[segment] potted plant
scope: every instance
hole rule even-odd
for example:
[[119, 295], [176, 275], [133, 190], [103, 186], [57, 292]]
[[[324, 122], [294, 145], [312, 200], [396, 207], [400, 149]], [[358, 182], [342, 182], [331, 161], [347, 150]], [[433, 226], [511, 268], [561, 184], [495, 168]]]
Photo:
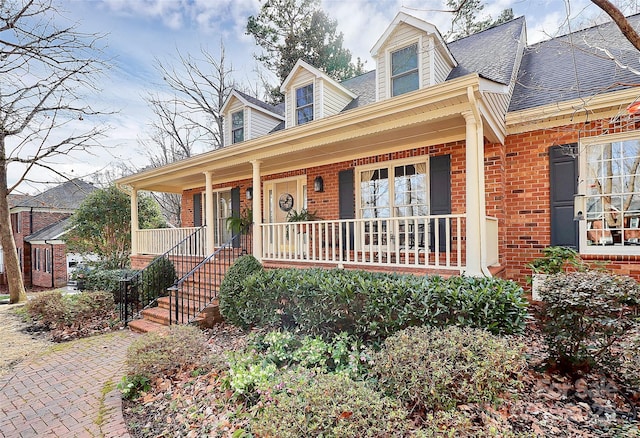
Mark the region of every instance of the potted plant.
[[536, 301], [540, 300], [539, 290], [547, 276], [571, 270], [576, 271], [584, 271], [586, 267], [576, 250], [568, 247], [558, 246], [552, 246], [542, 249], [543, 256], [535, 259], [526, 265], [532, 270], [532, 276], [528, 279], [532, 287], [532, 299]]
[[237, 217], [234, 216], [227, 218], [226, 223], [227, 228], [234, 234], [240, 233], [244, 234], [248, 234], [253, 221], [252, 209], [247, 206], [245, 206]]

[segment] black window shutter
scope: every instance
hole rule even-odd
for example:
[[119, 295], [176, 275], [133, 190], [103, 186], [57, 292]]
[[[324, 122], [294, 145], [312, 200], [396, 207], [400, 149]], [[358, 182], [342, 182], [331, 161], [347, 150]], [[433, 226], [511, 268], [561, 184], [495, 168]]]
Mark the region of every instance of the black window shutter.
[[[240, 217], [240, 187], [236, 187], [231, 189], [231, 202], [232, 216], [238, 218]], [[239, 248], [241, 243], [239, 238], [233, 240], [233, 248]], [[226, 223], [221, 225], [226, 227]]]
[[[338, 180], [339, 178], [339, 211], [340, 219], [355, 219], [355, 191], [354, 168], [339, 171]], [[343, 247], [354, 248], [354, 227], [353, 223], [349, 223], [349, 234], [350, 238], [348, 244], [346, 240], [347, 234], [346, 224], [343, 224]]]
[[[430, 214], [434, 215], [451, 214], [451, 160], [450, 155], [441, 155], [443, 156], [431, 157], [429, 161], [430, 199]], [[438, 224], [439, 234], [439, 251], [443, 252], [446, 251], [446, 219], [440, 219]], [[430, 250], [435, 251], [435, 224], [431, 220], [430, 227]]]
[[202, 195], [199, 193], [193, 195], [193, 216], [194, 214], [193, 221], [194, 227], [198, 227], [202, 226]]
[[578, 248], [578, 222], [574, 221], [574, 196], [577, 192], [578, 170], [578, 159], [562, 152], [561, 146], [553, 146], [549, 148], [550, 170], [550, 196], [551, 230], [551, 245], [570, 247], [576, 249]]

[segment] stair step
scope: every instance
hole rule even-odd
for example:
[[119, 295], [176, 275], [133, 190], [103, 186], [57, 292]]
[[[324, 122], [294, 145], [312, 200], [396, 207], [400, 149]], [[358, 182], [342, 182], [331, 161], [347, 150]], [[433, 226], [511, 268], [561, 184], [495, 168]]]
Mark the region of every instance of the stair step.
[[[204, 298], [204, 297], [200, 299], [196, 296], [185, 296], [184, 300], [180, 300], [178, 303], [179, 306], [185, 307], [191, 309], [199, 309], [203, 305], [208, 304], [208, 300]], [[158, 308], [170, 309], [170, 297], [162, 297], [158, 299]], [[218, 301], [216, 297], [213, 302], [209, 305], [214, 306], [218, 306]]]
[[133, 320], [128, 323], [129, 329], [134, 332], [139, 333], [157, 332], [167, 330], [169, 326], [164, 325], [144, 319], [136, 319], [138, 320]]

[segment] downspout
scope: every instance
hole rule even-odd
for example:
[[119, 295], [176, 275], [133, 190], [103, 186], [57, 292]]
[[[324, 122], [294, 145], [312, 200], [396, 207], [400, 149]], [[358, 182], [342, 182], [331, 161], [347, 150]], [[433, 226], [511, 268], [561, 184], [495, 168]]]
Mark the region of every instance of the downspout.
[[480, 204], [479, 213], [479, 217], [476, 218], [480, 224], [480, 268], [483, 275], [491, 278], [492, 275], [488, 268], [486, 261], [486, 241], [487, 237], [486, 226], [486, 207], [485, 192], [484, 188], [486, 184], [484, 173], [484, 140], [482, 120], [475, 94], [472, 86], [467, 86], [467, 92], [472, 114], [476, 121], [476, 125], [478, 128], [476, 132], [477, 136], [478, 147], [482, 149], [482, 154], [478, 159], [476, 164], [478, 177], [481, 183], [476, 185], [477, 194]]

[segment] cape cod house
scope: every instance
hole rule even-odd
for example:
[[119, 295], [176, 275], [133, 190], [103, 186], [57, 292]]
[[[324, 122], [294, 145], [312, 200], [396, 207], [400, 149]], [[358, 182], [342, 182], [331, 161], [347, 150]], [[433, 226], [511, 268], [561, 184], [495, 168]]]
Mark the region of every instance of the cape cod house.
[[[575, 246], [586, 260], [603, 260], [611, 270], [640, 278], [640, 178], [640, 116], [633, 106], [640, 95], [638, 54], [611, 22], [529, 46], [523, 17], [448, 44], [433, 25], [401, 11], [372, 47], [375, 70], [339, 83], [301, 59], [281, 86], [285, 104], [275, 107], [234, 90], [224, 106], [226, 147], [120, 179], [118, 184], [132, 192], [133, 265], [140, 268], [203, 224], [199, 259], [219, 249], [232, 236], [225, 226], [226, 218], [252, 210], [252, 254], [266, 266], [322, 266], [441, 274], [498, 275], [524, 282], [528, 263], [547, 245]], [[139, 230], [137, 226], [136, 193], [143, 190], [182, 193], [183, 223], [194, 226], [185, 230]], [[315, 213], [320, 219], [297, 222], [302, 211]], [[640, 23], [640, 15], [628, 18], [636, 28]]]

